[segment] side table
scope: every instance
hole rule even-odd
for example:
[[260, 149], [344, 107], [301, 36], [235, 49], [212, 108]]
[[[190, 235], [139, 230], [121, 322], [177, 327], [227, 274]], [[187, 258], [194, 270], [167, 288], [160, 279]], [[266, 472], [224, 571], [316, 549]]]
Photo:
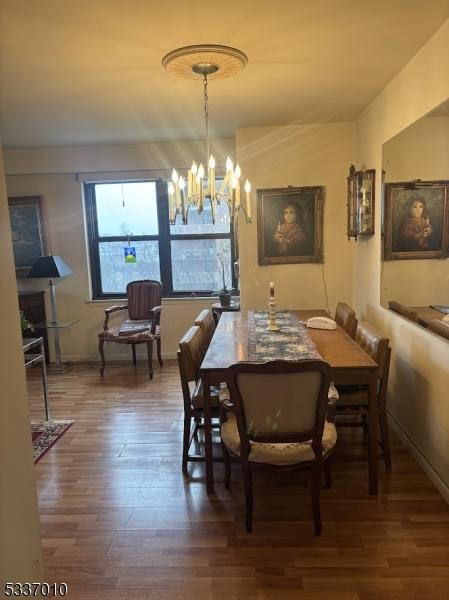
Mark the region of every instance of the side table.
[[221, 315], [224, 312], [236, 312], [240, 311], [240, 304], [239, 300], [231, 301], [230, 306], [222, 306], [219, 302], [212, 304], [212, 311], [214, 320], [216, 325], [217, 325]]
[[[27, 370], [37, 364], [41, 364], [44, 395], [44, 400], [46, 420], [49, 421], [48, 393], [47, 382], [46, 364], [45, 357], [44, 341], [42, 337], [37, 338], [29, 338], [23, 339], [24, 364]], [[28, 353], [28, 351], [36, 349], [36, 353]]]

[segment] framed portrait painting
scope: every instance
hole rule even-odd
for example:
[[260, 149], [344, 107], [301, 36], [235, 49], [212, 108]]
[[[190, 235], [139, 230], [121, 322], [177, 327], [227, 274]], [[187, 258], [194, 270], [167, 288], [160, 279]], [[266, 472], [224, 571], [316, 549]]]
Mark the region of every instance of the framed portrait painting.
[[385, 229], [384, 246], [384, 260], [419, 259], [442, 258], [448, 256], [449, 236], [449, 216], [448, 199], [449, 181], [439, 181], [427, 182], [420, 181], [414, 182], [389, 183], [385, 185], [385, 199], [384, 222]]
[[322, 220], [324, 197], [324, 187], [320, 186], [312, 187], [294, 187], [265, 189], [257, 190], [258, 232], [258, 261], [260, 265], [300, 263], [322, 263]]
[[43, 214], [42, 199], [38, 196], [30, 197], [14, 197], [8, 199], [10, 221], [12, 236], [14, 257], [16, 269], [16, 275], [19, 277], [25, 277], [33, 264], [38, 257], [47, 254], [47, 239]]

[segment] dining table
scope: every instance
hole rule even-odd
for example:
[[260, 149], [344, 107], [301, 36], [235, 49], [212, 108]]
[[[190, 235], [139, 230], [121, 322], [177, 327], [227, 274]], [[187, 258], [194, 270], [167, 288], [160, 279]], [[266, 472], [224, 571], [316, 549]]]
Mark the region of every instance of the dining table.
[[[378, 495], [378, 457], [377, 453], [378, 431], [377, 378], [378, 365], [339, 325], [335, 330], [307, 328], [303, 323], [312, 316], [329, 316], [325, 309], [282, 311], [290, 313], [297, 321], [298, 340], [309, 340], [318, 353], [331, 367], [331, 379], [337, 385], [367, 385], [368, 395], [368, 489], [370, 495]], [[223, 312], [201, 365], [201, 376], [203, 384], [205, 464], [207, 492], [213, 494], [214, 486], [211, 403], [210, 388], [229, 381], [229, 367], [238, 362], [256, 360], [251, 348], [254, 343], [254, 333], [252, 324], [257, 311]], [[286, 357], [284, 345], [275, 341], [280, 338], [278, 331], [269, 332], [272, 351], [271, 359], [292, 360], [291, 354]], [[266, 316], [268, 326], [268, 312]]]

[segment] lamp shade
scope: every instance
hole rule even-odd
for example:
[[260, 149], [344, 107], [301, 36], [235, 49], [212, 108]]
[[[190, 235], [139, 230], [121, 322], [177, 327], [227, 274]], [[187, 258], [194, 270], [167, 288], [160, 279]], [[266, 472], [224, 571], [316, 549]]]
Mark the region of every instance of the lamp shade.
[[48, 255], [37, 258], [27, 276], [29, 278], [61, 278], [70, 275], [72, 271], [60, 256], [52, 255]]

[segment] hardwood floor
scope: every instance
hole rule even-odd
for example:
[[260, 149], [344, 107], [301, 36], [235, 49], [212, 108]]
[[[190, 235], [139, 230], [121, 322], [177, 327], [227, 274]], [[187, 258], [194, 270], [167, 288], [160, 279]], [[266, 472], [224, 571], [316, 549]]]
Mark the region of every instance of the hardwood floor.
[[[216, 495], [206, 496], [203, 465], [189, 465], [191, 477], [185, 480], [181, 474], [182, 398], [176, 362], [168, 360], [161, 371], [156, 367], [153, 381], [149, 382], [146, 364], [107, 365], [104, 380], [99, 377], [98, 365], [78, 365], [70, 374], [49, 376], [50, 409], [54, 419], [75, 419], [75, 424], [35, 466], [48, 582], [68, 582], [69, 598], [88, 600], [322, 600], [441, 600], [449, 597], [449, 508], [416, 463], [396, 439], [392, 438], [393, 471], [386, 473], [380, 466], [380, 495], [376, 498], [367, 495], [367, 468], [365, 462], [346, 462], [337, 458], [362, 443], [361, 431], [352, 429], [340, 432], [334, 465], [332, 490], [322, 490], [323, 533], [314, 537], [307, 473], [279, 474], [255, 470], [254, 477], [255, 502], [253, 534], [246, 534], [243, 521], [243, 496], [238, 465], [233, 465], [231, 490], [224, 490], [222, 465], [216, 466]], [[38, 369], [28, 372], [32, 419], [45, 419]]]

